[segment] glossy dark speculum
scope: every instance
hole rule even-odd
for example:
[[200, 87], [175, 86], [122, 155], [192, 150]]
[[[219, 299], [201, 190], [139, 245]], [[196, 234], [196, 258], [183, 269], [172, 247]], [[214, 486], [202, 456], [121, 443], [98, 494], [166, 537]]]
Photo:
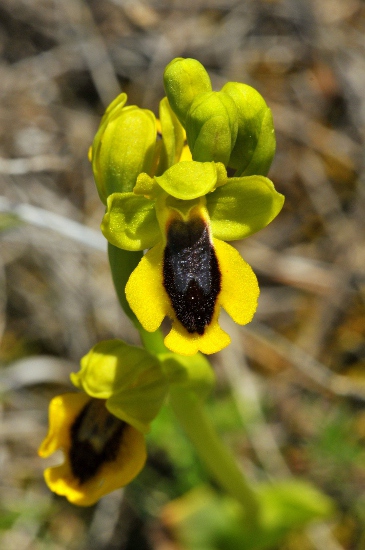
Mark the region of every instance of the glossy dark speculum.
[[177, 318], [189, 333], [197, 333], [202, 335], [212, 319], [216, 302], [221, 286], [221, 277], [218, 261], [213, 247], [210, 241], [208, 226], [201, 218], [195, 218], [186, 222], [182, 220], [173, 220], [170, 224], [167, 231], [167, 242], [164, 253], [163, 270], [163, 283]]
[[[80, 484], [84, 483], [96, 475], [103, 464], [115, 460], [118, 454], [124, 429], [128, 425], [109, 413], [102, 412], [102, 420], [98, 414], [100, 410], [100, 403], [94, 403], [100, 400], [92, 400], [84, 407], [74, 422], [71, 428], [71, 445], [69, 453], [70, 464], [73, 475], [79, 480]], [[95, 441], [98, 441], [98, 446], [95, 445]], [[85, 437], [86, 432], [89, 437]]]

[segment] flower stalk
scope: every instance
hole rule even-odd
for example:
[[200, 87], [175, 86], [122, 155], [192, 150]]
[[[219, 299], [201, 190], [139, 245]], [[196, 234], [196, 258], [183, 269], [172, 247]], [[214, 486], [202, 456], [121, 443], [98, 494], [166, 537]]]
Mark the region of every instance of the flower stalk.
[[200, 458], [205, 464], [208, 470], [220, 487], [231, 496], [239, 501], [243, 508], [247, 522], [250, 526], [254, 527], [258, 521], [259, 503], [257, 494], [251, 486], [231, 454], [220, 438], [202, 404], [192, 392], [175, 388], [170, 391], [170, 404], [177, 418]]

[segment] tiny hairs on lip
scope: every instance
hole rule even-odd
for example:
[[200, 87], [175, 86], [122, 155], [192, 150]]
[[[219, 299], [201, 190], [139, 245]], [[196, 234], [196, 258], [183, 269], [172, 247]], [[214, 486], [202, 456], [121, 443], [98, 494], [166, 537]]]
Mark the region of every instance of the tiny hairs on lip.
[[221, 288], [221, 275], [217, 258], [210, 239], [208, 227], [204, 220], [198, 217], [186, 222], [178, 219], [173, 220], [168, 227], [167, 236], [167, 243], [164, 251], [163, 270], [163, 283], [166, 291], [169, 296], [177, 318], [189, 333], [197, 333], [202, 335], [212, 319], [217, 298]]

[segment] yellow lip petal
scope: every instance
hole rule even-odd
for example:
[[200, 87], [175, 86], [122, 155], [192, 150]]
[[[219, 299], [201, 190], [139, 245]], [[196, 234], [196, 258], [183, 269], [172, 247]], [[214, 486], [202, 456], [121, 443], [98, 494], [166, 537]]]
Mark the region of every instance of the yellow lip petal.
[[110, 492], [126, 485], [132, 481], [138, 474], [145, 464], [146, 458], [146, 449], [143, 435], [137, 430], [131, 426], [127, 426], [124, 431], [120, 448], [117, 456], [115, 460], [103, 464], [95, 476], [86, 482], [82, 484], [73, 476], [68, 458], [66, 458], [64, 464], [55, 467], [49, 468], [44, 472], [45, 481], [51, 490], [60, 496], [64, 496], [72, 503], [81, 506], [89, 506], [94, 504], [102, 497]]
[[[91, 399], [86, 393], [69, 393], [54, 398], [50, 405], [50, 430], [39, 450], [39, 456], [47, 457], [58, 449], [62, 449], [64, 456], [64, 462], [59, 465], [46, 469], [44, 475], [46, 483], [53, 492], [65, 497], [71, 502], [78, 505], [88, 506], [93, 504], [106, 494], [129, 483], [141, 471], [146, 459], [146, 448], [143, 434], [130, 425], [125, 424], [119, 440], [113, 442], [118, 445], [116, 456], [101, 463], [95, 474], [84, 482], [74, 475], [70, 460], [71, 446], [79, 442], [72, 441], [71, 432], [77, 418]], [[102, 405], [104, 400], [94, 400]], [[95, 419], [95, 424], [99, 422], [99, 417]], [[93, 416], [88, 421], [93, 422]], [[106, 441], [106, 445], [111, 442]]]
[[222, 277], [221, 284], [221, 291], [219, 297], [219, 301], [221, 305], [237, 324], [244, 325], [251, 321], [256, 310], [259, 293], [259, 288], [257, 279], [252, 269], [242, 258], [236, 249], [224, 242], [218, 239], [214, 239], [214, 244], [219, 264]]
[[163, 286], [162, 274], [163, 252], [163, 243], [158, 243], [142, 258], [136, 269], [132, 272], [125, 289], [126, 297], [130, 306], [145, 330], [152, 332], [158, 329], [162, 321], [171, 309], [166, 293]]
[[165, 338], [165, 344], [170, 350], [183, 355], [192, 355], [199, 351], [208, 354], [215, 353], [223, 349], [230, 343], [230, 338], [221, 328], [217, 322], [221, 305], [236, 323], [243, 325], [251, 321], [257, 307], [257, 301], [259, 293], [259, 289], [256, 277], [250, 266], [243, 260], [238, 252], [233, 247], [217, 239], [213, 239], [214, 246], [218, 261], [221, 275], [221, 289], [217, 299], [214, 316], [202, 335], [196, 333], [190, 334], [178, 321], [174, 321], [171, 331]]
[[218, 318], [221, 305], [233, 319], [237, 323], [243, 325], [250, 322], [256, 310], [259, 293], [259, 289], [256, 277], [250, 266], [243, 260], [238, 252], [233, 247], [218, 239], [212, 239], [221, 275], [221, 288], [218, 295], [212, 320], [201, 335], [196, 332], [190, 334], [177, 319], [168, 295], [163, 285], [163, 262], [164, 246], [161, 242], [148, 252], [131, 275], [126, 287], [126, 296], [131, 307], [144, 328], [149, 331], [157, 330], [166, 314], [173, 322], [172, 329], [165, 339], [165, 346], [172, 351], [184, 355], [192, 355], [200, 351], [207, 354], [216, 353], [230, 344], [230, 337], [219, 327]]
[[176, 353], [187, 356], [196, 354], [199, 351], [206, 354], [213, 354], [225, 348], [231, 342], [229, 335], [220, 328], [215, 315], [210, 325], [206, 329], [203, 335], [200, 335], [196, 333], [190, 334], [178, 321], [174, 321], [171, 331], [166, 337], [164, 341], [167, 348]]

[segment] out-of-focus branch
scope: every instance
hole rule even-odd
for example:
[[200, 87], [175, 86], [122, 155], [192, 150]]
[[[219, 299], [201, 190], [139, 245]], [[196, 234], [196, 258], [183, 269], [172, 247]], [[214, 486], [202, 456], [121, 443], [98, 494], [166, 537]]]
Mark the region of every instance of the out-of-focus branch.
[[22, 203], [18, 204], [13, 204], [5, 197], [0, 197], [0, 212], [14, 215], [22, 221], [36, 226], [54, 231], [83, 245], [93, 249], [105, 252], [107, 248], [105, 238], [98, 232], [82, 224], [70, 219], [41, 208]]

